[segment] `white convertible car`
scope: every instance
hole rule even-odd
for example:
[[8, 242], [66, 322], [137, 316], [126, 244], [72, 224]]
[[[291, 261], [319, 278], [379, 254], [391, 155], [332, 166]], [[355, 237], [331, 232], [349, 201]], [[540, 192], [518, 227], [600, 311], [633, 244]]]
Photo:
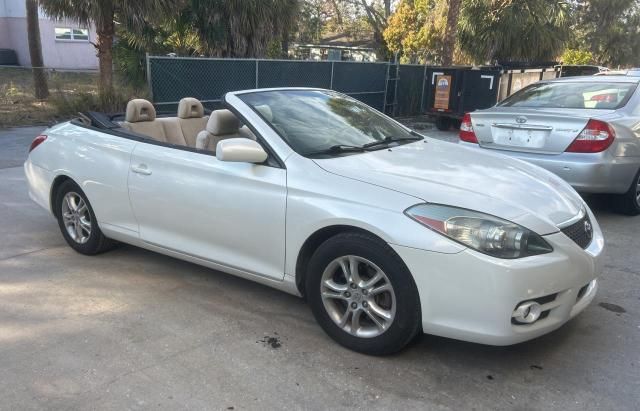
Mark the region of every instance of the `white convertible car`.
[[350, 349], [371, 354], [387, 354], [400, 350], [419, 332], [493, 345], [515, 344], [553, 331], [584, 309], [594, 298], [604, 245], [603, 235], [589, 207], [569, 185], [551, 173], [521, 161], [424, 137], [346, 95], [321, 89], [284, 88], [229, 92], [223, 99], [225, 108], [206, 115], [200, 102], [191, 98], [181, 100], [176, 117], [158, 117], [148, 100], [131, 100], [123, 119], [90, 112], [76, 120], [55, 125], [33, 141], [25, 168], [31, 198], [57, 218], [63, 237], [74, 250], [88, 255], [107, 251], [117, 240], [240, 276], [307, 298], [317, 321], [332, 338]]

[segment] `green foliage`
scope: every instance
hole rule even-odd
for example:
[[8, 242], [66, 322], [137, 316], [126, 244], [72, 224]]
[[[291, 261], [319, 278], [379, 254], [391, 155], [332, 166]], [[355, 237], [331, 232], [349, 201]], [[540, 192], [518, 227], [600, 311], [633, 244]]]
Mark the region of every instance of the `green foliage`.
[[390, 18], [384, 33], [384, 38], [390, 51], [400, 53], [401, 62], [437, 64], [441, 62], [443, 49], [443, 42], [446, 26], [447, 0], [402, 0], [395, 12]]
[[282, 54], [282, 46], [280, 41], [278, 40], [273, 40], [267, 45], [266, 57], [272, 59], [279, 59], [283, 57]]
[[477, 62], [484, 63], [498, 61], [504, 62], [509, 61], [529, 62], [554, 60], [563, 49], [569, 35], [569, 4], [563, 0], [464, 0], [458, 28], [459, 40], [462, 49]]
[[192, 11], [192, 20], [201, 42], [207, 54], [225, 57], [262, 57], [266, 55], [269, 43], [275, 39], [281, 39], [289, 34], [290, 28], [294, 25], [300, 4], [300, 0], [190, 0], [190, 7]]
[[113, 49], [114, 63], [119, 79], [128, 84], [139, 87], [145, 84], [146, 78], [146, 53], [153, 55], [164, 55], [170, 53], [174, 53], [179, 56], [189, 56], [200, 55], [204, 50], [192, 21], [190, 8], [186, 7], [173, 15], [165, 17], [159, 23], [145, 22], [144, 24], [130, 27], [122, 24], [117, 30], [118, 40]]
[[566, 49], [562, 55], [560, 59], [562, 64], [569, 65], [582, 65], [593, 64], [593, 56], [591, 52], [586, 50], [570, 49]]
[[40, 0], [39, 4], [48, 15], [57, 18], [63, 19], [67, 18], [81, 23], [87, 25], [98, 22], [109, 21], [113, 21], [114, 14], [118, 16], [122, 23], [126, 23], [130, 27], [143, 26], [147, 21], [152, 19], [158, 15], [169, 15], [173, 10], [174, 1], [168, 0], [58, 0]]
[[620, 66], [640, 66], [640, 0], [586, 0], [576, 3], [575, 10], [576, 19], [572, 28], [575, 35], [571, 45], [573, 47], [591, 51], [594, 59], [598, 64], [607, 65], [613, 67]]

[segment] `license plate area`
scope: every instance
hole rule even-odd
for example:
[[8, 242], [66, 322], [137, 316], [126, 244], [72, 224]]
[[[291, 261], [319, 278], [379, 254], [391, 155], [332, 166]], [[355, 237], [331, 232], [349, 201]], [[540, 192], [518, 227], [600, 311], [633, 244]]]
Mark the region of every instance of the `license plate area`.
[[525, 129], [519, 128], [500, 127], [492, 126], [492, 135], [494, 144], [498, 145], [538, 149], [544, 147], [547, 135], [550, 133], [546, 130]]

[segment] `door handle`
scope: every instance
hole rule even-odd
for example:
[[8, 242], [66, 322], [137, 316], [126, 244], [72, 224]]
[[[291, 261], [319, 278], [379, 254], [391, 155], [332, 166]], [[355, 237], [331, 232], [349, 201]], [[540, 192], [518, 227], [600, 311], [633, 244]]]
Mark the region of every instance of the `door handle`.
[[152, 173], [152, 171], [151, 170], [147, 168], [146, 164], [140, 164], [136, 166], [131, 166], [131, 171], [132, 171], [139, 174], [146, 175], [151, 175]]

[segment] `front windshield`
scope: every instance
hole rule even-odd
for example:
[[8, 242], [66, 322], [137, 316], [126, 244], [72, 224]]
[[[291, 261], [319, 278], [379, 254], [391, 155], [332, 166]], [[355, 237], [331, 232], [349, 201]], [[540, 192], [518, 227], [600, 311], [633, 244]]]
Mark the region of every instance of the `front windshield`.
[[[315, 90], [272, 90], [274, 91], [255, 92], [237, 95], [263, 117], [296, 152], [303, 155], [325, 154], [333, 148], [359, 148], [363, 146], [387, 141], [391, 144], [398, 144], [397, 140], [415, 141], [418, 137], [410, 131], [355, 99], [331, 91]], [[374, 148], [386, 148], [383, 144]]]

